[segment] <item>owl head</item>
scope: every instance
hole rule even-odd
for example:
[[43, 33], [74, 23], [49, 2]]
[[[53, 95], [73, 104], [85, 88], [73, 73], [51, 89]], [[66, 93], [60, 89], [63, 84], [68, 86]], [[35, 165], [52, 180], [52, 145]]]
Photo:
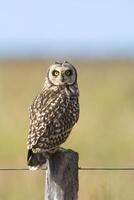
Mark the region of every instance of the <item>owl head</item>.
[[72, 85], [76, 83], [77, 81], [77, 73], [75, 67], [73, 65], [66, 61], [62, 62], [64, 63], [56, 62], [50, 66], [48, 70], [47, 77], [50, 83], [51, 81], [51, 84], [56, 85], [63, 85], [61, 86], [66, 85]]

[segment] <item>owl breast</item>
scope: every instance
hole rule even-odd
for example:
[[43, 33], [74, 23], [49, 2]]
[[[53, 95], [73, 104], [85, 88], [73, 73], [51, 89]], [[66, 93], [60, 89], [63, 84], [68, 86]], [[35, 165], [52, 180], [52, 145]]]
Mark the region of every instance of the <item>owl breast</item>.
[[70, 91], [66, 92], [67, 89], [63, 88], [59, 88], [61, 89], [55, 90], [43, 91], [35, 100], [32, 105], [30, 111], [30, 121], [31, 119], [30, 127], [28, 144], [28, 148], [31, 149], [41, 151], [46, 151], [46, 152], [56, 148], [66, 141], [66, 140], [70, 133], [73, 127], [78, 120], [79, 116], [79, 108], [78, 95], [74, 94]]

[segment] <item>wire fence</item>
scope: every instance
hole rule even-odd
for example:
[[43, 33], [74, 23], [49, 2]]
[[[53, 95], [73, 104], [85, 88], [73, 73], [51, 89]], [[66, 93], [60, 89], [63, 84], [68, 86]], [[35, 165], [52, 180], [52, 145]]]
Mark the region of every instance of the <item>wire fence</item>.
[[[134, 171], [134, 167], [79, 167], [78, 169], [81, 171]], [[0, 168], [0, 171], [30, 171], [29, 168]], [[41, 168], [41, 170], [47, 170], [47, 168]]]

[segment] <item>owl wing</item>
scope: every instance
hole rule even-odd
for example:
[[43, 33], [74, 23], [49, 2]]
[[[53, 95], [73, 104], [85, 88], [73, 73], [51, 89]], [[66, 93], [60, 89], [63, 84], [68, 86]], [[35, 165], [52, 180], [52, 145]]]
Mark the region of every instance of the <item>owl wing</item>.
[[[41, 148], [42, 147], [47, 149], [49, 147], [54, 145], [49, 145], [54, 141], [53, 139], [53, 135], [55, 136], [62, 132], [63, 133], [71, 129], [73, 123], [69, 123], [65, 122], [68, 118], [67, 109], [69, 105], [69, 101], [67, 97], [64, 93], [60, 92], [51, 91], [47, 91], [44, 93], [42, 93], [38, 96], [36, 98], [30, 108], [30, 127], [28, 139], [28, 149], [31, 149], [36, 146]], [[44, 145], [46, 145], [47, 146], [42, 146]], [[61, 143], [61, 141], [58, 142]]]

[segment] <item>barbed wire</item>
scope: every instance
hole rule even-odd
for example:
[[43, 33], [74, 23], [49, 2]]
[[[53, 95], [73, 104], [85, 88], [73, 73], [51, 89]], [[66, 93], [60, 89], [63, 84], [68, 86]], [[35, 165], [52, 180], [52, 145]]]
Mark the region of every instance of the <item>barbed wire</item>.
[[79, 170], [84, 170], [87, 171], [85, 170], [90, 171], [134, 171], [134, 167], [79, 167]]
[[[134, 167], [79, 167], [78, 169], [81, 171], [134, 171]], [[28, 169], [30, 168], [0, 168], [0, 171], [32, 171]], [[41, 170], [47, 170], [47, 168], [41, 168]]]

